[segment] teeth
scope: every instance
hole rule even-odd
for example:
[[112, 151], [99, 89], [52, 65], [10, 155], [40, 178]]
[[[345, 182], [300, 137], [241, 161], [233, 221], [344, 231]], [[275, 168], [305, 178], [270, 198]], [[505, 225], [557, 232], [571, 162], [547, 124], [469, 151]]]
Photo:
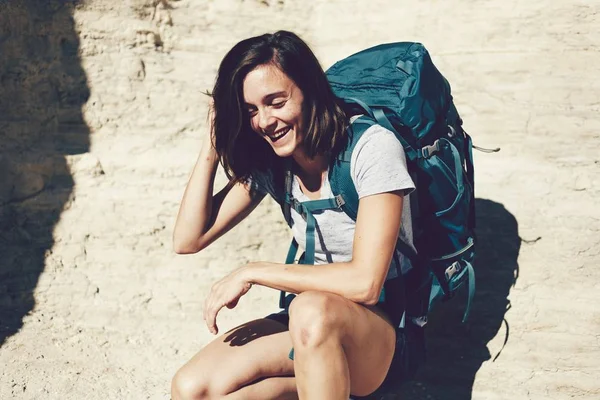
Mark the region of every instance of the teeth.
[[286, 134], [290, 129], [291, 128], [286, 128], [280, 133], [270, 137], [274, 140], [276, 140], [280, 138]]

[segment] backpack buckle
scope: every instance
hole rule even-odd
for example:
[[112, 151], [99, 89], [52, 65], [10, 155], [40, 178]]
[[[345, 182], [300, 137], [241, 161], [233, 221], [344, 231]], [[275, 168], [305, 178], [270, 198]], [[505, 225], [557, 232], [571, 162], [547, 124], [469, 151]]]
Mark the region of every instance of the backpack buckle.
[[335, 195], [335, 201], [338, 208], [341, 208], [345, 203], [345, 201], [341, 195], [337, 195], [336, 197]]
[[445, 271], [445, 276], [448, 281], [450, 281], [454, 275], [462, 270], [462, 268], [459, 262], [457, 261], [456, 261], [448, 267]]
[[420, 152], [421, 152], [422, 157], [427, 159], [429, 158], [436, 153], [440, 151], [440, 147], [439, 140], [437, 140], [431, 145], [427, 145], [421, 148]]
[[303, 216], [305, 216], [304, 208], [302, 204], [297, 199], [290, 195], [288, 199], [288, 202], [292, 209], [293, 209], [299, 214]]

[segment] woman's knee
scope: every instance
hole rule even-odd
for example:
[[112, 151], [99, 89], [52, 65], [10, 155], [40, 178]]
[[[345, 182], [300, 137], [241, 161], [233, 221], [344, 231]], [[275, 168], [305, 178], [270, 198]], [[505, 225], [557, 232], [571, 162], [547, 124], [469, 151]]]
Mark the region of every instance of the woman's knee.
[[[240, 371], [252, 371], [248, 365], [253, 363], [251, 361], [242, 359], [232, 360], [226, 355], [221, 356], [218, 361], [211, 357], [199, 358], [197, 354], [192, 360], [179, 369], [173, 378], [171, 384], [172, 400], [185, 400], [189, 399], [200, 400], [221, 398], [240, 388], [244, 383], [245, 376], [240, 375]], [[252, 376], [251, 372], [246, 373]]]
[[209, 399], [209, 384], [208, 386], [209, 379], [199, 371], [194, 371], [190, 368], [184, 365], [174, 376], [171, 383], [171, 396], [173, 400], [200, 400]]
[[295, 347], [305, 346], [309, 347], [316, 346], [326, 340], [336, 338], [340, 339], [343, 332], [344, 324], [343, 312], [345, 307], [343, 299], [334, 294], [324, 292], [312, 291], [308, 291], [300, 294], [291, 302], [289, 313], [290, 317], [289, 330]]

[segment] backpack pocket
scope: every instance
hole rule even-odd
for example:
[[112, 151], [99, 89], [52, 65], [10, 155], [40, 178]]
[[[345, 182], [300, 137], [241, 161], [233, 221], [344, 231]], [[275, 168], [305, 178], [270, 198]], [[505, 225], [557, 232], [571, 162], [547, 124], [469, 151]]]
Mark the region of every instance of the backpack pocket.
[[474, 200], [473, 191], [465, 170], [464, 159], [456, 146], [448, 139], [442, 138], [435, 141], [433, 145], [421, 148], [419, 160], [421, 173], [418, 177], [419, 214], [420, 224], [427, 235], [421, 235], [419, 247], [431, 262], [432, 269], [442, 291], [441, 295], [446, 298], [452, 296], [455, 290], [468, 280], [467, 266], [472, 261], [474, 253], [473, 248], [474, 242], [473, 233], [469, 223], [471, 209], [471, 204]]
[[427, 235], [423, 239], [429, 258], [440, 258], [459, 251], [469, 244], [472, 234], [469, 224], [470, 205], [473, 200], [473, 195], [471, 185], [466, 176], [463, 158], [452, 142], [443, 138], [435, 141], [432, 146], [426, 146], [421, 149], [418, 161], [420, 165], [420, 172], [417, 183], [420, 209], [419, 213], [420, 223]]

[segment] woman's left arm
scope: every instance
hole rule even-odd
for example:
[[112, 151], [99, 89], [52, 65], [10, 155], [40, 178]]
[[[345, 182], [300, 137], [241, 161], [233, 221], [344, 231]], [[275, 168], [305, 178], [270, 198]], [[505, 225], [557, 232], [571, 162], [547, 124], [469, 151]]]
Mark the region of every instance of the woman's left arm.
[[233, 309], [241, 296], [247, 292], [253, 283], [292, 293], [300, 293], [306, 291], [323, 291], [337, 294], [358, 303], [369, 305], [376, 304], [383, 286], [394, 251], [400, 228], [404, 191], [398, 190], [360, 198], [353, 245], [352, 260], [348, 262], [331, 263], [312, 267], [304, 265], [257, 262], [248, 264], [225, 277], [213, 286], [205, 304], [204, 318], [211, 332], [217, 333], [216, 314], [225, 306]]

